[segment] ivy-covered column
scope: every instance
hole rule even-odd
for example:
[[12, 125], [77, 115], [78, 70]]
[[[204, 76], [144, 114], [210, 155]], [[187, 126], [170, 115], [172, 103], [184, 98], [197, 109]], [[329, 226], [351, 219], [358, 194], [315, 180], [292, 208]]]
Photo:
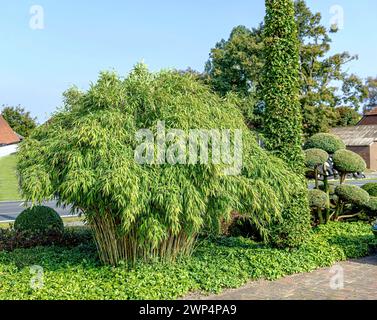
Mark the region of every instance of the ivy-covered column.
[[295, 169], [299, 170], [303, 163], [304, 159], [302, 149], [302, 117], [299, 100], [299, 46], [296, 22], [294, 16], [294, 6], [292, 0], [266, 0], [266, 11], [264, 35], [265, 41], [265, 49], [264, 53], [266, 62], [264, 68], [261, 94], [265, 107], [264, 125], [263, 128], [265, 145], [267, 149], [275, 153], [282, 158]]
[[266, 11], [264, 35], [265, 47], [264, 52], [265, 64], [262, 77], [262, 86], [260, 92], [260, 97], [264, 104], [265, 109], [263, 130], [265, 147], [270, 151], [284, 160], [293, 171], [302, 176], [302, 186], [296, 190], [288, 207], [284, 208], [281, 221], [275, 221], [271, 227], [271, 242], [279, 246], [296, 247], [307, 239], [310, 229], [310, 211], [308, 205], [307, 187], [304, 178], [304, 155], [302, 149], [302, 118], [299, 101], [299, 45], [297, 29], [294, 12], [294, 5], [292, 0], [266, 0]]

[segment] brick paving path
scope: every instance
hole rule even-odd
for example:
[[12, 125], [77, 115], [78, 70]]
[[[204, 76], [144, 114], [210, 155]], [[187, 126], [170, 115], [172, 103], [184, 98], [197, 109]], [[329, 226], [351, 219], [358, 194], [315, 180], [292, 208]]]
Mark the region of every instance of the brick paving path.
[[[197, 299], [256, 300], [266, 300], [270, 299], [277, 300], [323, 300], [377, 300], [377, 256], [372, 256], [366, 258], [339, 263], [331, 268], [322, 268], [310, 273], [292, 275], [275, 281], [267, 281], [263, 280], [251, 282], [242, 288], [237, 289], [227, 290], [219, 295], [191, 297]], [[332, 289], [332, 284], [339, 284], [334, 278], [335, 272], [340, 280], [341, 273], [343, 269], [344, 289]]]

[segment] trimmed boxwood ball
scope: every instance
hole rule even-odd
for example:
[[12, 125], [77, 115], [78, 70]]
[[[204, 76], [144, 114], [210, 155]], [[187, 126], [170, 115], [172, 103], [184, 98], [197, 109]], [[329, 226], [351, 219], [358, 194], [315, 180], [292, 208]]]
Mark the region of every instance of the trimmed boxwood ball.
[[308, 149], [306, 150], [305, 151], [305, 163], [306, 167], [314, 169], [316, 167], [323, 164], [329, 159], [329, 155], [326, 151], [319, 149]]
[[16, 231], [24, 232], [28, 232], [34, 234], [61, 233], [64, 231], [64, 226], [63, 222], [61, 218], [56, 211], [49, 207], [43, 206], [35, 206], [22, 211], [21, 214], [16, 218], [15, 222], [14, 227]]
[[334, 153], [339, 150], [347, 148], [346, 147], [345, 143], [337, 136], [332, 134], [326, 133], [318, 133], [309, 138], [306, 142], [304, 146], [305, 150], [314, 148], [323, 150], [330, 154], [334, 154]]
[[364, 184], [361, 188], [368, 192], [369, 195], [375, 197], [377, 197], [377, 183], [368, 183]]
[[334, 165], [335, 169], [342, 173], [348, 173], [361, 172], [365, 170], [366, 168], [366, 164], [363, 158], [357, 154], [351, 151], [347, 150], [338, 150], [333, 156]]
[[354, 204], [359, 206], [363, 206], [367, 204], [369, 202], [370, 198], [369, 194], [364, 190], [357, 186], [351, 185], [340, 185], [336, 187], [335, 192], [339, 199], [347, 203]]
[[317, 189], [312, 189], [314, 190], [309, 190], [309, 206], [312, 208], [325, 208], [328, 202], [328, 196], [326, 193], [322, 191]]

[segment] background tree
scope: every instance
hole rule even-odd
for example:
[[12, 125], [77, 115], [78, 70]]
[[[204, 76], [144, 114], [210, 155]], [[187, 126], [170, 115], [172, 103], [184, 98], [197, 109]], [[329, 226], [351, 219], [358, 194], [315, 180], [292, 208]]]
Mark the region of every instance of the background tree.
[[[316, 133], [328, 131], [329, 127], [337, 125], [334, 108], [342, 106], [348, 106], [358, 111], [366, 95], [365, 86], [360, 78], [344, 70], [346, 64], [358, 58], [346, 52], [329, 55], [331, 44], [331, 34], [338, 31], [333, 28], [328, 30], [321, 23], [321, 14], [311, 12], [304, 0], [298, 0], [294, 2], [295, 18], [298, 30], [298, 36], [300, 44], [299, 54], [300, 72], [300, 101], [303, 118], [303, 131], [306, 136], [310, 136]], [[221, 40], [211, 51], [209, 60], [206, 65], [206, 71], [213, 89], [222, 94], [232, 91], [245, 95], [255, 94], [253, 89], [258, 85], [264, 61], [261, 53], [263, 49], [263, 23], [256, 29], [250, 30], [242, 25], [233, 29], [228, 40]], [[249, 114], [255, 113], [255, 117], [248, 118], [256, 127], [260, 127], [260, 119], [263, 113], [259, 106], [251, 106], [252, 110]]]
[[248, 95], [254, 92], [263, 67], [262, 56], [263, 46], [262, 27], [250, 30], [244, 26], [237, 26], [232, 30], [228, 40], [221, 39], [211, 51], [210, 58], [205, 65], [205, 72], [209, 75], [210, 82], [215, 91], [223, 95], [231, 91], [239, 93], [243, 95]]
[[365, 104], [364, 111], [368, 111], [372, 108], [377, 106], [377, 77], [373, 78], [374, 77], [369, 77], [366, 82], [367, 94], [367, 96], [365, 100]]
[[332, 123], [331, 123], [333, 127], [339, 127], [354, 126], [360, 121], [361, 117], [361, 115], [354, 109], [350, 107], [339, 107], [335, 109], [336, 113], [336, 117]]
[[[311, 12], [304, 0], [297, 0], [295, 3], [295, 15], [298, 26], [300, 43], [300, 68], [301, 96], [300, 100], [303, 110], [303, 118], [305, 133], [309, 135], [324, 131], [334, 124], [331, 116], [326, 124], [323, 118], [322, 114], [328, 114], [333, 108], [343, 106], [349, 106], [356, 110], [358, 110], [366, 95], [366, 91], [360, 78], [343, 70], [346, 64], [358, 58], [356, 55], [351, 55], [347, 52], [340, 53], [329, 56], [332, 41], [330, 35], [338, 31], [332, 27], [329, 31], [321, 23], [321, 14]], [[317, 111], [322, 124], [322, 130], [317, 131], [316, 120], [313, 116], [313, 109]]]
[[33, 129], [35, 129], [37, 125], [36, 118], [31, 117], [30, 112], [26, 111], [23, 107], [19, 106], [14, 107], [10, 106], [4, 106], [1, 113], [4, 118], [15, 132], [24, 137], [28, 137]]

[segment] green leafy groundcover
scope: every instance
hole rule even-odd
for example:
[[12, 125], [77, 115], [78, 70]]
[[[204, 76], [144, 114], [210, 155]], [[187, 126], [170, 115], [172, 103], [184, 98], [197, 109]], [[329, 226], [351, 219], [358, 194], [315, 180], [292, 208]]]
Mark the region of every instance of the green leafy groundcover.
[[[57, 247], [42, 247], [30, 249], [21, 249], [11, 252], [0, 252], [0, 299], [174, 299], [185, 295], [192, 291], [219, 292], [225, 288], [239, 287], [251, 279], [267, 278], [271, 280], [294, 273], [308, 272], [320, 267], [330, 266], [338, 261], [365, 256], [377, 249], [377, 241], [371, 231], [370, 225], [359, 222], [357, 223], [332, 223], [320, 226], [314, 233], [310, 241], [299, 249], [291, 250], [274, 249], [243, 238], [222, 238], [201, 240], [192, 257], [182, 259], [173, 264], [154, 263], [150, 264], [141, 264], [129, 270], [125, 265], [116, 267], [103, 266], [98, 262], [95, 247], [82, 245], [72, 249]], [[44, 268], [43, 289], [31, 290], [30, 282], [34, 274], [30, 273], [30, 265], [40, 265]]]

